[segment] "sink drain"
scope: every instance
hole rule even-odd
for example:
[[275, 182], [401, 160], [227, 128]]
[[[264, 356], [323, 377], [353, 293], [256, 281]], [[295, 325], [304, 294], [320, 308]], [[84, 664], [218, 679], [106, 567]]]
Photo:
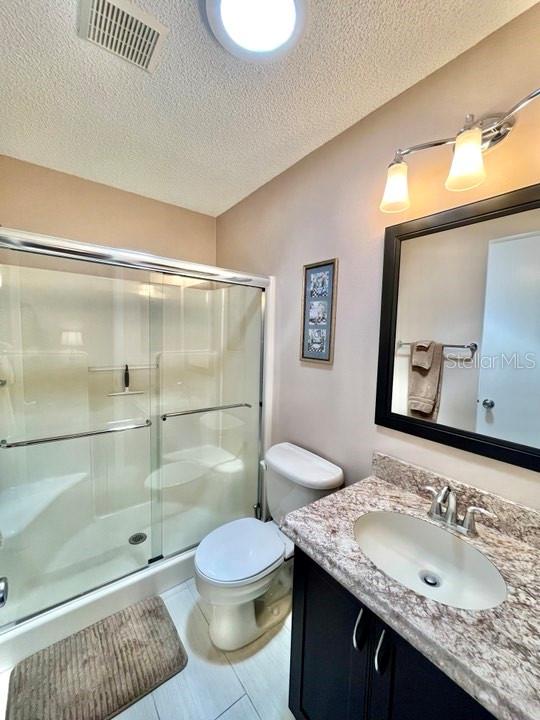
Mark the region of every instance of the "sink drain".
[[432, 588], [438, 587], [443, 583], [440, 577], [434, 573], [429, 571], [422, 571], [418, 574], [423, 583]]
[[140, 533], [136, 533], [129, 537], [129, 543], [133, 545], [141, 544], [142, 543], [147, 539], [147, 535], [145, 533], [139, 532]]

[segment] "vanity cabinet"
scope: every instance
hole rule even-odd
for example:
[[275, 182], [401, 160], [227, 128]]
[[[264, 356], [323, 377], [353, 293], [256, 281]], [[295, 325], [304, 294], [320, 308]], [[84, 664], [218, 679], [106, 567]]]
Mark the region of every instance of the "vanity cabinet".
[[289, 705], [296, 720], [495, 720], [493, 716], [421, 654], [377, 617], [297, 547], [295, 554], [290, 690]]
[[318, 720], [334, 718], [342, 720], [352, 720], [360, 717], [359, 708], [365, 707], [367, 696], [368, 659], [366, 624], [362, 622], [365, 611], [356, 599], [318, 566], [296, 549], [295, 554], [293, 609], [293, 625], [291, 655], [292, 663], [290, 685], [290, 706], [297, 719]]

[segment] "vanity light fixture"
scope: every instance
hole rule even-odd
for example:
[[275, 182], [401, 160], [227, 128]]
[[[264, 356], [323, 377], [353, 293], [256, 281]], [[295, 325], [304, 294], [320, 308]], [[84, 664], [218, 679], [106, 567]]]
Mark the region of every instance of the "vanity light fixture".
[[403, 160], [398, 150], [393, 161], [388, 168], [386, 185], [380, 208], [385, 212], [400, 212], [406, 210], [410, 205], [408, 186], [408, 165]]
[[456, 137], [450, 171], [445, 183], [445, 189], [452, 191], [462, 191], [474, 188], [482, 183], [486, 179], [486, 174], [482, 152], [482, 131], [480, 127], [474, 124], [474, 117], [469, 115], [466, 119], [466, 126]]
[[534, 99], [540, 96], [540, 87], [514, 105], [508, 112], [483, 116], [477, 120], [473, 115], [467, 115], [464, 126], [455, 137], [425, 142], [403, 149], [397, 150], [393, 161], [388, 168], [386, 185], [380, 207], [381, 211], [387, 213], [401, 212], [409, 208], [410, 204], [407, 177], [408, 167], [403, 158], [417, 152], [445, 145], [452, 145], [454, 150], [450, 171], [445, 183], [446, 190], [461, 191], [471, 189], [481, 184], [486, 176], [483, 159], [483, 154], [503, 140], [511, 131], [516, 121], [516, 114]]

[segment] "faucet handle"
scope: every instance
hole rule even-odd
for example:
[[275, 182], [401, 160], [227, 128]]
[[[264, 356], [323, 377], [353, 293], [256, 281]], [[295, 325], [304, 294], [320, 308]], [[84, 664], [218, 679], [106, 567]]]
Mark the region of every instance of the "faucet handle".
[[465, 515], [462, 522], [462, 526], [466, 534], [475, 538], [478, 534], [476, 527], [476, 515], [481, 515], [495, 519], [498, 517], [495, 514], [481, 507], [473, 506], [469, 506], [466, 511]]
[[448, 486], [443, 487], [442, 489], [438, 490], [432, 486], [423, 486], [423, 490], [430, 493], [432, 497], [431, 507], [428, 513], [429, 517], [441, 517], [441, 504], [445, 502], [447, 496], [450, 490]]

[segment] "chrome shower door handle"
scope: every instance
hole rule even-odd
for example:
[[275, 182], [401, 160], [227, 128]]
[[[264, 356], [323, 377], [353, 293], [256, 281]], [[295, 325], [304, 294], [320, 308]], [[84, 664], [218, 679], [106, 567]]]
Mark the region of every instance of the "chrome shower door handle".
[[36, 445], [61, 441], [91, 437], [113, 433], [125, 432], [126, 431], [151, 427], [152, 423], [150, 419], [146, 419], [144, 423], [127, 425], [118, 427], [114, 426], [103, 429], [63, 435], [46, 437], [20, 441], [10, 442], [5, 439], [0, 439], [0, 449], [7, 449], [31, 446]]
[[0, 607], [2, 607], [6, 604], [8, 597], [8, 581], [7, 577], [2, 577], [0, 580]]

